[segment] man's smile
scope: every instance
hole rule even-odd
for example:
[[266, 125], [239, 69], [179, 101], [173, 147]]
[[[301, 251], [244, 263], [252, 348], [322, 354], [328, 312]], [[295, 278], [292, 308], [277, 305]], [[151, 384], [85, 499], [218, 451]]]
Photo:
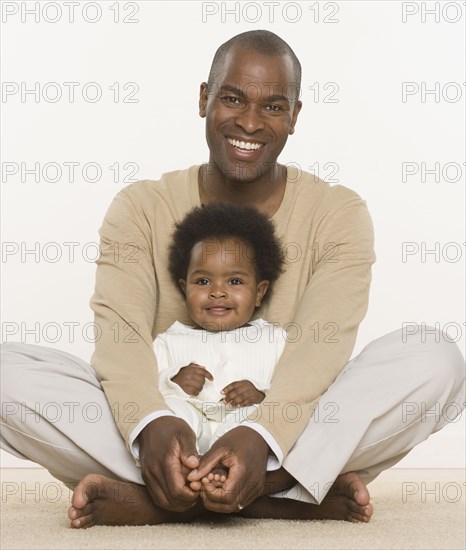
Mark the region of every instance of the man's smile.
[[262, 153], [265, 147], [265, 144], [260, 142], [254, 141], [250, 141], [238, 140], [233, 138], [227, 137], [226, 140], [227, 144], [227, 148], [230, 154], [230, 156], [240, 160], [256, 160]]
[[261, 142], [245, 140], [240, 140], [235, 138], [229, 137], [227, 137], [228, 142], [236, 148], [247, 151], [260, 149], [264, 144]]

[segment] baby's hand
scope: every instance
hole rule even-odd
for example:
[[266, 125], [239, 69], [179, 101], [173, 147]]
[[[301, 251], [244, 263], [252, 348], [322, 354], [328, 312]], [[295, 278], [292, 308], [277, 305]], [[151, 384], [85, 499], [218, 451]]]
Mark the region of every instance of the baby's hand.
[[206, 378], [213, 382], [213, 377], [210, 372], [209, 373], [205, 367], [192, 363], [189, 364], [189, 365], [180, 369], [180, 370], [171, 380], [180, 386], [188, 395], [197, 396], [202, 391]]
[[258, 390], [249, 380], [242, 380], [233, 382], [225, 387], [221, 392], [224, 396], [225, 402], [233, 406], [240, 407], [261, 403], [265, 397], [265, 393]]

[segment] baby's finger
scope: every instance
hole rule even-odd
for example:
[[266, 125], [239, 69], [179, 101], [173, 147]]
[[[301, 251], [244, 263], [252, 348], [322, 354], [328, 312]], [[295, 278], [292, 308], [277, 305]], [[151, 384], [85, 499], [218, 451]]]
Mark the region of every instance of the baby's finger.
[[240, 404], [248, 398], [248, 394], [242, 391], [236, 391], [232, 397], [229, 403], [235, 406], [240, 406]]
[[204, 366], [194, 365], [193, 364], [186, 368], [189, 369], [189, 374], [194, 374], [213, 381], [213, 376]]
[[238, 388], [238, 386], [242, 383], [238, 381], [234, 381], [236, 382], [233, 382], [224, 387], [221, 391], [222, 394], [227, 395], [231, 392]]
[[243, 395], [248, 391], [242, 385], [238, 383], [235, 387], [235, 388], [229, 391], [225, 394], [225, 400], [229, 400], [230, 401], [236, 398], [241, 395]]
[[214, 379], [213, 376], [208, 370], [204, 368], [202, 373], [201, 374], [206, 378], [211, 381], [215, 380]]

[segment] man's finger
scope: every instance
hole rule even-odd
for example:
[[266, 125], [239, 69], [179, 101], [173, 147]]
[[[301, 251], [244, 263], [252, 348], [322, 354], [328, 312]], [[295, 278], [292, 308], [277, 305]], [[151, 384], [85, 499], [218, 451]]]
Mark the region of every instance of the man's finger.
[[202, 498], [205, 508], [218, 513], [229, 513], [238, 511], [238, 504], [244, 507], [254, 500], [247, 497], [248, 491], [241, 487], [238, 480], [227, 479], [223, 486], [217, 488], [207, 485], [202, 488]]
[[152, 471], [143, 468], [141, 473], [144, 481], [146, 485], [146, 488], [150, 495], [153, 502], [158, 506], [168, 510], [171, 509], [171, 504], [165, 495], [168, 494], [168, 489], [166, 486], [163, 476], [156, 477]]
[[198, 468], [200, 460], [196, 446], [194, 440], [189, 441], [185, 438], [179, 440], [181, 454], [180, 458], [183, 465], [192, 470]]
[[210, 487], [207, 485], [203, 487], [202, 494], [202, 499], [205, 507], [212, 511], [220, 513], [229, 513], [238, 511], [238, 505], [245, 507], [257, 499], [261, 494], [256, 482], [241, 482], [241, 478], [243, 477], [242, 468], [236, 468], [234, 467], [229, 470], [229, 474], [227, 479], [223, 486], [218, 488]]
[[167, 473], [166, 482], [168, 493], [173, 504], [177, 505], [178, 511], [182, 511], [181, 506], [186, 510], [191, 507], [196, 496], [196, 494], [190, 487], [186, 485], [185, 478], [182, 473], [182, 465], [180, 459], [174, 457], [167, 461]]
[[189, 483], [190, 486], [193, 491], [200, 491], [200, 490], [202, 487], [202, 483], [199, 481], [193, 481]]

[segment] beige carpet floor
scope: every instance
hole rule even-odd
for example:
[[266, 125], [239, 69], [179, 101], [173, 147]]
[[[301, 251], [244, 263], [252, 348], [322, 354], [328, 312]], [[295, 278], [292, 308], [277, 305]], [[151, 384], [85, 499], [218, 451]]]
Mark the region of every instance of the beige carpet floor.
[[1, 473], [2, 499], [0, 549], [4, 550], [15, 549], [218, 549], [440, 549], [464, 549], [466, 545], [465, 475], [463, 470], [410, 470], [393, 469], [385, 472], [369, 486], [375, 511], [370, 524], [355, 524], [333, 521], [318, 521], [252, 520], [226, 517], [218, 522], [200, 522], [187, 525], [177, 524], [148, 527], [95, 527], [82, 531], [70, 529], [66, 514], [70, 498], [70, 491], [42, 469], [3, 469]]

